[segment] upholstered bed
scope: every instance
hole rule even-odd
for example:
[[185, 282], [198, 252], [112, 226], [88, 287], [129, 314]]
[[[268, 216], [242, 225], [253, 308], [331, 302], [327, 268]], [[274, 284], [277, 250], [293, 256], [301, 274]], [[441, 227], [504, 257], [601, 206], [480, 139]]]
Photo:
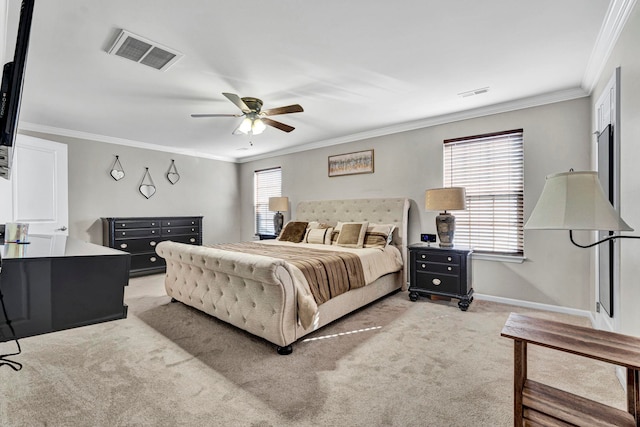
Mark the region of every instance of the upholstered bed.
[[[295, 216], [295, 222], [333, 226], [340, 223], [363, 222], [394, 225], [386, 249], [351, 249], [328, 245], [268, 241], [254, 242], [248, 245], [253, 247], [253, 253], [243, 252], [232, 244], [209, 247], [188, 245], [169, 241], [158, 244], [156, 251], [166, 262], [165, 290], [173, 299], [198, 309], [275, 344], [279, 354], [289, 354], [292, 350], [291, 344], [313, 331], [396, 290], [406, 288], [407, 274], [407, 231], [409, 200], [404, 198], [368, 199], [305, 201], [298, 204]], [[319, 250], [331, 250], [333, 255], [348, 253], [375, 255], [376, 251], [389, 253], [397, 259], [394, 271], [378, 276], [370, 270], [381, 261], [362, 261], [364, 277], [371, 282], [318, 302], [314, 290], [298, 268], [300, 264], [276, 257], [277, 249], [282, 246], [301, 247], [297, 259], [304, 258], [304, 245]], [[333, 237], [340, 236], [336, 230]], [[305, 235], [310, 235], [308, 227]], [[364, 255], [357, 255], [364, 260]]]

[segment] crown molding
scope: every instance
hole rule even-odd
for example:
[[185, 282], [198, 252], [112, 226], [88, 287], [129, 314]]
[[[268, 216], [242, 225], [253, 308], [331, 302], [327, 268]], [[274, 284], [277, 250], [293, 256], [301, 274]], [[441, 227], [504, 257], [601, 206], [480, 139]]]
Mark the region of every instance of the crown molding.
[[636, 3], [636, 0], [612, 0], [604, 20], [584, 73], [582, 81], [582, 87], [589, 95], [593, 91], [615, 46], [619, 36], [623, 29]]
[[572, 88], [539, 95], [477, 108], [418, 120], [385, 127], [326, 140], [309, 143], [254, 156], [239, 158], [237, 163], [243, 163], [311, 150], [393, 134], [465, 120], [512, 111], [581, 98], [590, 95], [581, 88]]
[[218, 156], [207, 153], [194, 150], [188, 150], [148, 143], [132, 140], [108, 136], [67, 129], [36, 124], [28, 122], [20, 121], [20, 131], [27, 131], [36, 132], [54, 135], [88, 140], [150, 150], [159, 151], [189, 156], [236, 163], [237, 159], [232, 157]]

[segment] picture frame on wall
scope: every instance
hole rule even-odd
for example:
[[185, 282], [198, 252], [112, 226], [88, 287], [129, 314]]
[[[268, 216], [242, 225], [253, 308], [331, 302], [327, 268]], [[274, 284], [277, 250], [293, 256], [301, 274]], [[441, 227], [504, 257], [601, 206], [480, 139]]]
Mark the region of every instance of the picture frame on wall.
[[374, 149], [361, 151], [330, 156], [328, 158], [328, 176], [332, 177], [348, 175], [374, 173]]

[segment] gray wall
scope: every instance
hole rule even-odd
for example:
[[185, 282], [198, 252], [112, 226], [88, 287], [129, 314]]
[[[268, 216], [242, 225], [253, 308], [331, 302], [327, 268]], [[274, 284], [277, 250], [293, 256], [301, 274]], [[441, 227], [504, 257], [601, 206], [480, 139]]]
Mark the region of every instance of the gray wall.
[[[640, 40], [640, 8], [636, 6], [627, 22], [603, 71], [600, 79], [592, 95], [594, 104], [617, 66], [621, 66], [621, 122], [619, 128], [621, 138], [620, 147], [621, 153], [620, 176], [620, 183], [621, 217], [637, 231], [625, 234], [640, 236], [640, 176], [638, 172], [638, 163], [640, 159], [640, 58], [637, 41]], [[640, 239], [620, 239], [620, 266], [621, 310], [618, 327], [621, 332], [640, 336], [640, 311], [637, 306], [640, 301]]]
[[[239, 206], [237, 165], [232, 163], [92, 141], [24, 131], [25, 134], [68, 144], [69, 214], [69, 235], [90, 242], [102, 244], [101, 217], [132, 216], [148, 216], [203, 215], [203, 240], [205, 244], [236, 241], [240, 238], [240, 226], [236, 219], [240, 211]], [[151, 198], [147, 199], [139, 193], [138, 188], [143, 178], [145, 167], [148, 167], [157, 190]], [[109, 174], [116, 155], [119, 155], [126, 177], [116, 182]], [[165, 177], [170, 165], [173, 158], [181, 178], [174, 186]]]
[[[319, 199], [385, 197], [407, 197], [413, 200], [410, 212], [409, 242], [417, 242], [421, 232], [435, 233], [435, 213], [424, 211], [424, 191], [429, 188], [442, 186], [442, 148], [444, 139], [520, 128], [524, 128], [525, 160], [525, 220], [529, 215], [541, 192], [547, 174], [574, 169], [589, 169], [591, 144], [590, 125], [590, 102], [588, 98], [575, 100], [472, 119], [324, 148], [245, 163], [240, 166], [241, 222], [241, 239], [247, 240], [253, 237], [253, 171], [281, 165], [283, 173], [283, 195], [289, 197], [292, 210], [300, 200]], [[525, 236], [525, 262], [521, 264], [481, 260], [474, 260], [474, 287], [478, 293], [587, 310], [591, 308], [593, 297], [592, 281], [589, 254], [572, 246], [565, 232], [553, 231], [526, 231]], [[327, 177], [327, 156], [365, 149], [375, 149], [375, 173], [331, 178]]]

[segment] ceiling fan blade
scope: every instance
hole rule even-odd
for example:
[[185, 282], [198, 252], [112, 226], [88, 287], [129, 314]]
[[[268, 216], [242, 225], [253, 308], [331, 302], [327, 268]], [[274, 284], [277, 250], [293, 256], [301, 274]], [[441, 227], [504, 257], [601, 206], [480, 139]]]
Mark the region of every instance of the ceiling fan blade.
[[238, 95], [230, 93], [223, 93], [223, 95], [233, 103], [242, 111], [245, 113], [247, 113], [251, 112], [251, 110]]
[[191, 114], [191, 117], [197, 118], [206, 117], [240, 117], [243, 115], [239, 114]]
[[262, 114], [267, 115], [275, 115], [302, 112], [304, 111], [302, 107], [298, 104], [293, 104], [295, 105], [292, 105], [280, 107], [264, 110], [261, 111]]
[[262, 118], [261, 120], [267, 125], [274, 127], [281, 130], [285, 132], [290, 132], [294, 130], [295, 128], [291, 126], [285, 124], [268, 118]]

